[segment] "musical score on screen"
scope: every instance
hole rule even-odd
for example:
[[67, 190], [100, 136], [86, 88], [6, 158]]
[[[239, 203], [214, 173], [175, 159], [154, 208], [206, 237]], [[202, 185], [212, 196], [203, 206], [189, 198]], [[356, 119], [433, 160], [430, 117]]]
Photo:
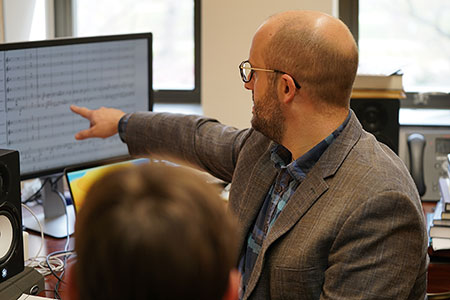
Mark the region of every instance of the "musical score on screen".
[[71, 104], [95, 109], [104, 106], [117, 108], [126, 112], [130, 112], [148, 109], [148, 102], [141, 99], [148, 99], [148, 87], [147, 50], [141, 43], [147, 42], [143, 39], [69, 45], [0, 51], [0, 148], [15, 149], [19, 150], [22, 172], [30, 173], [36, 170], [56, 168], [67, 163], [80, 161], [81, 156], [89, 156], [93, 160], [107, 156], [113, 157], [127, 154], [127, 149], [117, 136], [111, 138], [80, 141], [74, 140], [74, 134], [89, 127], [89, 122], [69, 111]]

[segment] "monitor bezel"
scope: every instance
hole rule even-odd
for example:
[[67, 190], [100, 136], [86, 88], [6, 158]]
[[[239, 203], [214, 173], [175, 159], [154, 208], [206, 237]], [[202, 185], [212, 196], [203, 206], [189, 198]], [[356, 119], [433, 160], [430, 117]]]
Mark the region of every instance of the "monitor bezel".
[[[38, 48], [53, 46], [60, 46], [84, 44], [90, 43], [105, 42], [128, 40], [145, 39], [147, 40], [148, 57], [148, 77], [149, 81], [148, 100], [148, 111], [153, 111], [153, 98], [154, 94], [152, 72], [153, 63], [152, 42], [152, 33], [148, 32], [144, 33], [132, 33], [128, 34], [106, 35], [86, 37], [67, 37], [44, 40], [36, 41], [29, 41], [9, 43], [0, 44], [0, 51], [21, 50], [23, 49]], [[62, 174], [66, 168], [86, 164], [104, 164], [114, 161], [123, 160], [129, 158], [129, 154], [125, 155], [120, 155], [101, 159], [97, 159], [90, 161], [85, 161], [77, 163], [73, 163], [54, 168], [26, 173], [20, 173], [20, 179], [23, 180], [48, 176], [56, 174]]]

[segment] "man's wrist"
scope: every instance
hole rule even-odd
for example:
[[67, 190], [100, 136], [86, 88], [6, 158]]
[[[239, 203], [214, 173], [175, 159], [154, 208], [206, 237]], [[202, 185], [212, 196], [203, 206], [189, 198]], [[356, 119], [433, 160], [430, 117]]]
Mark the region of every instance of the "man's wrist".
[[133, 113], [127, 113], [129, 114], [125, 114], [119, 121], [118, 126], [118, 130], [119, 136], [122, 141], [122, 142], [126, 143], [126, 128], [128, 124], [128, 121], [132, 114]]

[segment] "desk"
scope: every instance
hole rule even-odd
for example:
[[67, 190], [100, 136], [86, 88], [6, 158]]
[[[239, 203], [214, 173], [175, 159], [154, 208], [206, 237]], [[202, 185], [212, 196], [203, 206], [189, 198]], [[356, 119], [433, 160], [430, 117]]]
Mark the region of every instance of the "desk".
[[[441, 293], [450, 291], [450, 257], [446, 259], [446, 263], [440, 261], [433, 256], [428, 269], [428, 282], [427, 293]], [[44, 240], [44, 247], [42, 251], [43, 255], [64, 249], [66, 239], [58, 239], [46, 236]], [[57, 282], [56, 278], [52, 275], [45, 276], [45, 291], [39, 295], [42, 296], [53, 298], [54, 296], [53, 290]], [[41, 242], [41, 238], [38, 234], [30, 232], [29, 239], [30, 250], [29, 255], [33, 257], [38, 250]], [[431, 212], [435, 205], [433, 202], [423, 202], [424, 213]], [[66, 287], [63, 282], [60, 286], [59, 290], [63, 300], [66, 299], [65, 292]], [[70, 239], [69, 249], [74, 249], [74, 239], [72, 236]]]

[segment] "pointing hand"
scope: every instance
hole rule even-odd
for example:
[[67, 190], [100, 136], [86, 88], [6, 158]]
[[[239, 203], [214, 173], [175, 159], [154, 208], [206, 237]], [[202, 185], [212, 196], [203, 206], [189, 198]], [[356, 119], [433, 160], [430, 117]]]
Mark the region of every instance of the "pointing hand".
[[112, 136], [118, 132], [118, 124], [120, 120], [126, 113], [118, 109], [102, 107], [96, 110], [91, 110], [85, 107], [80, 107], [75, 105], [71, 105], [70, 108], [73, 112], [89, 120], [90, 124], [90, 129], [82, 130], [75, 134], [75, 139], [80, 140], [97, 137], [98, 138], [106, 138]]

